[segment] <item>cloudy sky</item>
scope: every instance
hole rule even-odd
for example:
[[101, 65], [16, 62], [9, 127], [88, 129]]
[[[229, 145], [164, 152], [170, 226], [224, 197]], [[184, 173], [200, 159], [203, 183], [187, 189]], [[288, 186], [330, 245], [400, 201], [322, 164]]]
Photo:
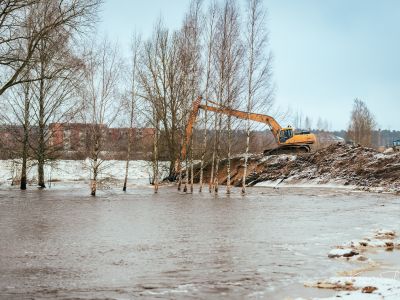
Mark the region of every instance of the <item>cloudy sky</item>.
[[[268, 11], [267, 25], [270, 32], [270, 46], [274, 56], [274, 80], [276, 87], [276, 104], [283, 108], [290, 107], [294, 113], [298, 111], [309, 116], [316, 123], [319, 118], [326, 119], [331, 125], [331, 129], [346, 129], [353, 101], [357, 97], [363, 99], [375, 115], [380, 128], [400, 130], [400, 0], [265, 0], [264, 4]], [[123, 49], [127, 49], [133, 30], [141, 32], [144, 37], [149, 36], [157, 19], [162, 16], [166, 25], [173, 30], [179, 27], [190, 0], [106, 0], [102, 12], [102, 20], [99, 30], [110, 38], [116, 38]]]

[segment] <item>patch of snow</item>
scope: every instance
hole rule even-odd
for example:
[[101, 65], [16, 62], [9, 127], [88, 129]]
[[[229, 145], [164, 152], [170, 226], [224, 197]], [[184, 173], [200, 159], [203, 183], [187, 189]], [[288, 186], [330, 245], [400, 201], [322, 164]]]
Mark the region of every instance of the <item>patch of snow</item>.
[[394, 153], [394, 149], [393, 148], [389, 148], [383, 151], [385, 152], [382, 153], [386, 154], [390, 154]]
[[253, 186], [258, 187], [283, 187], [306, 188], [329, 188], [340, 189], [353, 190], [357, 188], [356, 186], [350, 185], [344, 185], [338, 182], [334, 182], [334, 181], [327, 183], [319, 183], [318, 180], [314, 180], [302, 181], [295, 183], [290, 182], [292, 178], [288, 178], [283, 181], [281, 179], [273, 181], [263, 181], [258, 183]]
[[271, 164], [276, 164], [278, 163], [287, 161], [288, 162], [296, 160], [297, 156], [295, 155], [283, 154], [279, 154], [281, 155], [268, 155], [261, 158], [259, 162], [268, 162]]
[[353, 240], [342, 245], [342, 247], [349, 247], [354, 249], [375, 248], [391, 248], [398, 247], [399, 243], [397, 241], [396, 243], [391, 240], [378, 239], [374, 239], [364, 238], [366, 239], [357, 240]]
[[347, 257], [351, 257], [359, 254], [358, 252], [354, 251], [354, 249], [347, 248], [343, 249], [337, 248], [339, 249], [333, 249], [328, 253], [328, 257], [331, 258]]
[[[61, 160], [49, 163], [45, 165], [45, 180], [68, 182], [85, 181], [89, 180], [91, 175], [91, 161], [87, 159], [85, 160]], [[128, 181], [137, 184], [149, 184], [153, 174], [151, 161], [138, 160], [129, 162]], [[119, 181], [124, 179], [125, 173], [126, 161], [108, 160], [102, 162], [100, 169], [99, 179], [111, 178]], [[21, 162], [9, 160], [0, 160], [0, 182], [4, 182], [9, 181], [20, 173]], [[161, 173], [160, 177], [164, 178], [168, 173], [168, 162], [159, 162], [159, 168]], [[37, 177], [37, 171], [36, 166], [33, 166], [28, 169], [28, 181], [34, 181]]]
[[380, 238], [387, 239], [394, 239], [392, 238], [396, 237], [396, 232], [393, 230], [384, 229], [380, 229], [375, 231], [375, 238], [382, 239]]
[[339, 299], [350, 300], [376, 300], [396, 300], [400, 299], [400, 281], [395, 279], [382, 278], [376, 277], [333, 277], [329, 279], [310, 284], [306, 284], [306, 286], [331, 289], [340, 290], [335, 296], [326, 298], [311, 298], [314, 300], [335, 300]]
[[384, 153], [378, 153], [373, 156], [374, 159], [379, 159], [377, 160], [382, 159], [389, 157], [386, 153], [385, 155], [385, 151]]

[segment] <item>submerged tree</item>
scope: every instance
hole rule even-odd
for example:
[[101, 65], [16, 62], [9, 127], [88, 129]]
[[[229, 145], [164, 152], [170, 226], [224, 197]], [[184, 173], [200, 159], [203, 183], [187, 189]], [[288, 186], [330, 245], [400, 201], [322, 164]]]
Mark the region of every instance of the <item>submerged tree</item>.
[[82, 118], [86, 125], [89, 131], [89, 153], [91, 176], [91, 195], [95, 196], [97, 191], [98, 177], [101, 171], [106, 167], [104, 164], [105, 160], [101, 152], [105, 149], [107, 129], [115, 122], [119, 114], [121, 105], [120, 98], [120, 84], [122, 66], [122, 62], [119, 55], [117, 45], [113, 45], [105, 39], [100, 44], [94, 43], [92, 47], [85, 56], [85, 71], [83, 83], [80, 93], [82, 104], [81, 108]]
[[[189, 11], [185, 17], [183, 25], [179, 33], [179, 54], [180, 70], [182, 73], [183, 83], [181, 99], [182, 103], [181, 116], [182, 122], [182, 129], [186, 127], [189, 115], [192, 108], [191, 105], [194, 100], [198, 97], [200, 92], [201, 72], [201, 35], [202, 31], [201, 0], [192, 0]], [[188, 140], [189, 145], [184, 145], [188, 150], [185, 159], [186, 167], [186, 171], [184, 191], [187, 191], [189, 180], [190, 178], [190, 192], [193, 192], [194, 173], [193, 164], [193, 136], [192, 134]], [[182, 135], [183, 137], [186, 131], [182, 130]]]
[[135, 121], [135, 107], [137, 104], [138, 92], [138, 62], [140, 51], [141, 44], [141, 40], [140, 35], [134, 34], [132, 41], [131, 48], [131, 55], [130, 78], [130, 85], [127, 97], [126, 106], [127, 110], [129, 113], [129, 125], [126, 163], [125, 170], [125, 175], [123, 187], [123, 191], [126, 191], [127, 187], [128, 175], [130, 158], [132, 149]]
[[[245, 40], [245, 56], [247, 68], [246, 96], [247, 100], [246, 110], [248, 114], [255, 109], [266, 114], [273, 104], [271, 82], [272, 57], [270, 53], [266, 51], [268, 44], [268, 34], [265, 25], [266, 13], [263, 8], [261, 0], [247, 0], [247, 10]], [[242, 193], [246, 193], [246, 181], [250, 139], [250, 131], [251, 129], [249, 115], [246, 124], [246, 145], [244, 165], [242, 185]]]
[[[50, 144], [48, 142], [50, 137], [48, 124], [52, 121], [61, 120], [61, 116], [66, 116], [67, 110], [64, 100], [73, 92], [73, 88], [67, 83], [75, 79], [70, 72], [76, 69], [77, 61], [72, 62], [71, 57], [72, 40], [77, 43], [78, 37], [82, 37], [87, 30], [93, 26], [101, 0], [45, 0], [41, 1], [33, 0], [8, 0], [0, 2], [0, 95], [5, 95], [9, 90], [13, 96], [6, 95], [8, 109], [12, 110], [16, 118], [16, 124], [20, 124], [23, 129], [21, 144], [22, 167], [21, 182], [21, 189], [26, 189], [26, 171], [29, 145], [38, 162], [39, 186], [44, 187], [44, 163], [49, 155]], [[37, 126], [37, 138], [34, 143], [29, 140], [31, 126]], [[25, 95], [19, 100], [12, 97], [18, 94]]]
[[[32, 106], [31, 104], [33, 100], [32, 92], [31, 88], [32, 82], [25, 82], [11, 88], [5, 94], [4, 101], [0, 109], [0, 117], [4, 123], [11, 125], [9, 130], [12, 132], [13, 140], [16, 144], [22, 146], [15, 149], [9, 149], [13, 157], [21, 157], [21, 173], [19, 174], [21, 191], [27, 189], [27, 177], [28, 161], [31, 157], [30, 148], [30, 140], [32, 128]], [[18, 131], [18, 127], [11, 126], [16, 124], [20, 125], [22, 129], [22, 132]], [[27, 73], [26, 76], [30, 76]], [[10, 129], [14, 127], [14, 130]]]
[[[240, 32], [239, 10], [236, 1], [232, 0], [226, 0], [222, 8], [220, 8], [219, 13], [216, 30], [215, 56], [216, 84], [216, 95], [219, 106], [223, 106], [231, 109], [238, 107], [239, 96], [241, 88], [241, 61], [243, 50]], [[215, 124], [216, 128], [216, 133], [214, 141], [215, 162], [214, 175], [214, 190], [217, 194], [219, 183], [219, 168], [221, 156], [221, 132], [223, 129], [223, 118], [221, 114], [216, 114]], [[228, 114], [226, 123], [228, 134], [227, 181], [227, 193], [230, 193], [230, 165], [231, 155], [232, 133], [232, 118]]]
[[[213, 86], [212, 82], [213, 74], [214, 43], [215, 37], [216, 26], [217, 18], [217, 6], [214, 1], [209, 7], [205, 19], [205, 31], [204, 29], [205, 37], [205, 43], [207, 51], [205, 57], [205, 74], [204, 72], [205, 80], [204, 95], [206, 100], [206, 104], [212, 93], [211, 91]], [[206, 109], [204, 116], [204, 124], [203, 139], [201, 157], [200, 167], [199, 192], [202, 192], [203, 186], [204, 167], [205, 163], [205, 158], [207, 150], [207, 143], [208, 121], [208, 114]], [[210, 180], [209, 190], [211, 193], [211, 184], [212, 180]], [[213, 169], [214, 165], [212, 160], [212, 164], [211, 168]], [[211, 174], [214, 172], [212, 170]]]
[[46, 161], [56, 158], [56, 152], [62, 150], [62, 146], [50, 141], [55, 133], [50, 126], [51, 123], [55, 124], [60, 123], [69, 123], [74, 117], [77, 111], [76, 90], [80, 80], [82, 67], [82, 61], [76, 57], [68, 46], [68, 40], [71, 38], [68, 32], [60, 33], [39, 43], [38, 52], [38, 60], [33, 69], [39, 80], [35, 81], [30, 85], [33, 92], [33, 98], [32, 107], [34, 112], [32, 116], [35, 125], [37, 125], [37, 142], [31, 146], [38, 165], [38, 187], [45, 188], [45, 179], [44, 168]]
[[[155, 128], [154, 119], [159, 121], [160, 136], [162, 136], [166, 150], [165, 156], [169, 163], [169, 175], [173, 175], [176, 160], [179, 154], [179, 146], [180, 142], [179, 133], [180, 124], [182, 124], [182, 112], [185, 108], [183, 100], [187, 100], [182, 95], [184, 84], [180, 63], [179, 50], [179, 36], [176, 32], [172, 33], [159, 21], [156, 26], [152, 37], [143, 44], [140, 58], [139, 75], [139, 81], [141, 92], [141, 98], [144, 99], [149, 109], [147, 118]], [[157, 118], [154, 118], [153, 113], [157, 114]]]

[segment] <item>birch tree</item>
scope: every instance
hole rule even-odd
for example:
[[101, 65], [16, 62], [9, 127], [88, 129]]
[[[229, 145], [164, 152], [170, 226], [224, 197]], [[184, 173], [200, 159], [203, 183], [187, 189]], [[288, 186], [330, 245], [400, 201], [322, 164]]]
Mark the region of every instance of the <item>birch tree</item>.
[[[266, 13], [262, 6], [262, 0], [247, 0], [246, 19], [245, 44], [245, 55], [247, 71], [246, 74], [246, 96], [247, 100], [246, 110], [249, 114], [253, 109], [266, 114], [272, 105], [271, 70], [272, 56], [268, 49], [268, 34], [266, 28]], [[251, 127], [248, 115], [246, 126], [246, 145], [242, 185], [242, 193], [246, 193], [246, 181], [249, 152], [250, 134]]]
[[[15, 157], [21, 157], [21, 173], [19, 174], [20, 182], [20, 189], [24, 191], [27, 187], [27, 177], [28, 161], [31, 157], [30, 148], [30, 139], [32, 128], [32, 92], [31, 88], [32, 82], [25, 82], [15, 86], [4, 94], [4, 101], [0, 110], [0, 118], [8, 124], [13, 125], [19, 124], [22, 128], [22, 133], [17, 130], [12, 130], [14, 140], [16, 144], [22, 146], [12, 150], [14, 151]], [[29, 74], [25, 75], [29, 77]]]
[[[233, 109], [237, 103], [241, 87], [240, 72], [240, 63], [243, 51], [240, 33], [240, 24], [238, 7], [236, 1], [232, 0], [226, 0], [222, 8], [218, 19], [216, 36], [217, 36], [215, 60], [217, 81], [216, 93], [220, 106], [224, 106]], [[214, 142], [214, 146], [216, 155], [215, 163], [214, 186], [214, 191], [218, 193], [219, 177], [219, 168], [221, 151], [220, 138], [222, 127], [222, 116], [218, 113], [216, 124], [216, 137]], [[227, 169], [227, 193], [230, 193], [231, 185], [230, 181], [231, 173], [230, 167], [231, 157], [232, 129], [232, 118], [228, 114], [227, 118], [228, 142]]]
[[127, 109], [129, 112], [129, 126], [128, 137], [127, 154], [126, 161], [124, 182], [123, 187], [123, 191], [126, 191], [128, 178], [129, 165], [132, 147], [135, 122], [135, 108], [137, 100], [138, 95], [138, 61], [140, 52], [141, 42], [141, 37], [135, 33], [132, 40], [131, 49], [131, 59], [130, 82], [130, 89], [128, 94], [127, 105]]
[[99, 176], [100, 172], [107, 168], [104, 157], [100, 154], [105, 149], [107, 128], [115, 122], [120, 112], [121, 105], [120, 96], [120, 82], [123, 65], [117, 49], [118, 45], [112, 45], [107, 39], [99, 43], [93, 43], [93, 47], [89, 50], [85, 56], [85, 71], [83, 85], [80, 93], [82, 104], [82, 118], [87, 125], [89, 132], [89, 166], [91, 173], [90, 187], [92, 196], [96, 196]]
[[[21, 141], [22, 155], [21, 189], [26, 189], [26, 171], [28, 155], [27, 145], [33, 146], [29, 141], [30, 127], [37, 124], [34, 116], [41, 113], [39, 131], [39, 144], [40, 148], [39, 171], [39, 185], [44, 187], [44, 180], [43, 169], [45, 141], [46, 120], [50, 120], [55, 114], [54, 108], [45, 107], [42, 100], [41, 111], [36, 110], [34, 98], [39, 98], [36, 87], [42, 85], [42, 92], [44, 88], [44, 81], [54, 78], [54, 73], [38, 72], [38, 66], [42, 62], [44, 50], [48, 53], [54, 53], [64, 48], [55, 45], [61, 41], [63, 45], [73, 36], [83, 36], [87, 29], [92, 27], [95, 22], [101, 0], [45, 0], [41, 1], [31, 0], [9, 0], [0, 2], [0, 95], [4, 95], [8, 91], [22, 85], [23, 95], [23, 106], [11, 109], [17, 115], [17, 124], [21, 124], [23, 128], [23, 137]], [[49, 116], [43, 116], [46, 109], [51, 112]], [[15, 91], [11, 92], [16, 95]]]
[[53, 132], [49, 127], [49, 123], [68, 123], [73, 119], [77, 111], [76, 94], [76, 88], [80, 80], [83, 63], [80, 59], [73, 55], [67, 41], [71, 38], [68, 32], [60, 33], [58, 35], [52, 36], [47, 39], [40, 42], [37, 50], [38, 54], [38, 60], [33, 69], [39, 80], [33, 82], [31, 86], [34, 96], [34, 100], [32, 103], [33, 113], [32, 117], [38, 129], [38, 138], [37, 143], [31, 145], [33, 151], [38, 164], [38, 186], [42, 188], [46, 188], [45, 181], [44, 167], [47, 160], [54, 159], [57, 151], [62, 149], [62, 145], [52, 144], [49, 142], [52, 137]]
[[[182, 106], [182, 131], [184, 134], [189, 114], [192, 109], [191, 104], [198, 96], [200, 92], [201, 72], [201, 28], [202, 24], [201, 5], [201, 0], [192, 0], [190, 4], [189, 11], [185, 17], [182, 28], [179, 33], [180, 37], [179, 57], [180, 59], [180, 70], [182, 74], [184, 84], [181, 96]], [[193, 182], [194, 178], [193, 161], [193, 133], [189, 140], [189, 145], [185, 145], [186, 149], [188, 149], [185, 161], [186, 163], [186, 171], [184, 191], [186, 192], [190, 178], [190, 192], [193, 193]]]
[[[175, 163], [179, 156], [180, 134], [180, 129], [187, 105], [182, 101], [188, 99], [183, 94], [185, 84], [181, 69], [180, 58], [180, 37], [177, 32], [171, 33], [164, 26], [160, 20], [155, 27], [152, 37], [144, 43], [140, 60], [140, 78], [141, 98], [145, 100], [148, 104], [150, 113], [148, 119], [151, 123], [155, 119], [152, 114], [154, 109], [159, 123], [160, 137], [164, 141], [166, 149], [165, 154], [169, 162], [169, 175], [172, 177], [174, 173]], [[151, 124], [155, 127], [157, 124]]]
[[[216, 2], [212, 2], [209, 7], [204, 21], [205, 25], [205, 45], [207, 46], [207, 50], [205, 58], [206, 62], [205, 63], [205, 82], [204, 93], [206, 101], [206, 104], [211, 95], [212, 84], [213, 68], [214, 43], [216, 27], [217, 17], [217, 6]], [[207, 143], [208, 121], [208, 115], [207, 110], [204, 113], [204, 123], [203, 140], [200, 167], [199, 192], [202, 192], [203, 186], [204, 167], [205, 161], [205, 157], [207, 150]], [[211, 175], [213, 174], [214, 158], [211, 163], [211, 169], [212, 167]], [[211, 183], [209, 186], [209, 190], [211, 193]], [[213, 182], [211, 178], [210, 183]]]

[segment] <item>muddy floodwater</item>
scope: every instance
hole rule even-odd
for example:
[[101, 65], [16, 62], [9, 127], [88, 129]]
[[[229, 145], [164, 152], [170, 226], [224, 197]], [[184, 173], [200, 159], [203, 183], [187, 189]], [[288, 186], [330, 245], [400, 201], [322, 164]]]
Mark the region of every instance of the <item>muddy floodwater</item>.
[[[180, 194], [172, 187], [163, 187], [157, 196], [148, 187], [135, 187], [125, 194], [115, 191], [103, 191], [97, 199], [89, 197], [87, 186], [72, 185], [39, 191], [34, 189], [24, 192], [16, 190], [0, 190], [0, 299], [259, 299], [283, 299], [290, 297], [314, 295], [315, 291], [302, 287], [305, 281], [331, 276], [350, 267], [345, 262], [335, 263], [326, 256], [333, 246], [363, 236], [370, 231], [380, 228], [398, 229], [400, 224], [400, 198], [394, 195], [363, 193], [329, 189], [286, 189], [252, 188], [246, 197], [242, 197], [238, 189], [229, 197], [222, 193], [217, 198], [207, 193], [190, 195]], [[399, 263], [393, 255], [391, 263]], [[319, 295], [332, 295], [327, 291]]]

